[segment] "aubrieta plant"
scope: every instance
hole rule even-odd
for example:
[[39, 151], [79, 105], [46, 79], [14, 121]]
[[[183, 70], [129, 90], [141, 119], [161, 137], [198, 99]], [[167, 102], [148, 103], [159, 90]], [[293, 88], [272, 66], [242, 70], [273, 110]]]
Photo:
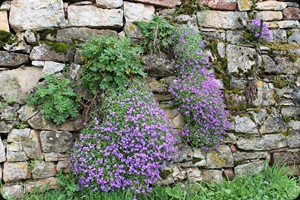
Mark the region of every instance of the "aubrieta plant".
[[261, 42], [268, 42], [270, 39], [270, 31], [267, 25], [264, 23], [259, 19], [255, 19], [251, 20], [248, 20], [246, 23], [245, 27], [246, 29], [244, 33], [243, 32], [244, 39], [245, 39], [252, 42], [254, 41]]
[[79, 185], [80, 189], [88, 188], [93, 191], [109, 191], [117, 189], [125, 190], [129, 189], [134, 191], [138, 194], [142, 194], [151, 190], [151, 184], [155, 183], [160, 177], [160, 170], [176, 153], [174, 133], [158, 104], [153, 99], [149, 92], [136, 89], [138, 87], [134, 87], [122, 93], [123, 94], [113, 95], [104, 101], [104, 106], [103, 111], [104, 116], [101, 122], [96, 118], [87, 125], [74, 145], [70, 158], [72, 172], [79, 178]]
[[174, 98], [173, 104], [178, 107], [179, 111], [184, 118], [186, 123], [182, 131], [182, 135], [186, 142], [192, 146], [198, 147], [207, 150], [214, 149], [218, 147], [220, 141], [225, 134], [229, 126], [229, 122], [227, 118], [227, 112], [222, 98], [222, 94], [219, 86], [213, 74], [211, 74], [205, 69], [209, 64], [208, 58], [204, 50], [205, 44], [199, 33], [197, 33], [185, 27], [182, 28], [182, 29], [176, 32], [174, 37], [177, 43], [175, 47], [175, 55], [177, 63], [176, 67], [178, 75], [175, 83], [170, 87], [170, 91]]

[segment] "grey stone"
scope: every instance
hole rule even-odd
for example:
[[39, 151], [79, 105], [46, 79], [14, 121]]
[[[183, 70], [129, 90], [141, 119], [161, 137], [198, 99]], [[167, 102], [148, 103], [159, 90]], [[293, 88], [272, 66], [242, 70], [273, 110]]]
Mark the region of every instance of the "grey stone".
[[15, 142], [7, 144], [7, 151], [22, 151], [23, 149], [22, 143], [20, 142]]
[[154, 6], [140, 3], [135, 3], [124, 1], [124, 14], [126, 22], [126, 23], [130, 23], [138, 21], [149, 21], [153, 18], [155, 10]]
[[16, 112], [18, 109], [18, 107], [14, 106], [4, 106], [6, 107], [2, 108], [0, 115], [0, 118], [3, 120], [8, 121], [12, 121], [16, 120], [17, 115]]
[[61, 170], [65, 172], [67, 169], [68, 171], [69, 166], [70, 166], [68, 161], [59, 161], [57, 164], [56, 169], [57, 171], [61, 171]]
[[247, 138], [249, 139], [244, 138], [240, 138], [237, 140], [237, 144], [238, 148], [245, 150], [270, 150], [288, 146], [287, 145], [287, 138], [281, 134], [268, 134], [263, 136], [259, 138]]
[[20, 107], [22, 108], [17, 111], [19, 119], [23, 122], [26, 122], [27, 121], [32, 117], [38, 112], [34, 107], [25, 105], [26, 106]]
[[287, 130], [287, 126], [285, 122], [283, 120], [281, 115], [275, 111], [273, 109], [273, 112], [269, 115], [261, 126], [259, 130], [261, 134], [269, 133], [273, 133], [278, 132], [276, 133], [282, 132], [286, 132]]
[[283, 107], [281, 108], [281, 112], [282, 116], [287, 117], [295, 117], [299, 115], [300, 115], [300, 109], [294, 106], [290, 106], [288, 107]]
[[63, 4], [62, 0], [46, 0], [42, 1], [30, 0], [24, 1], [18, 0], [16, 1], [12, 1], [11, 4], [10, 14], [9, 21], [12, 28], [17, 32], [28, 30], [41, 30], [50, 28], [57, 27], [64, 22], [64, 17]]
[[247, 72], [247, 71], [252, 69], [253, 65], [255, 65], [254, 56], [256, 52], [254, 49], [250, 48], [233, 45], [228, 45], [226, 49], [227, 58], [228, 66], [228, 70], [229, 74], [231, 74], [235, 72], [238, 73], [241, 71], [241, 73]]
[[257, 94], [255, 99], [253, 102], [254, 105], [257, 106], [268, 106], [276, 104], [275, 98], [275, 94], [273, 85], [270, 83], [266, 83], [262, 81], [258, 81], [256, 82], [257, 90]]
[[204, 181], [209, 183], [214, 182], [221, 184], [221, 183], [223, 179], [222, 175], [222, 171], [220, 170], [202, 170], [202, 174], [201, 176]]
[[300, 25], [299, 21], [293, 20], [284, 20], [286, 21], [281, 21], [277, 22], [277, 23], [279, 27], [280, 28], [284, 28], [282, 29], [287, 28], [296, 28], [300, 27]]
[[190, 183], [195, 183], [201, 181], [202, 181], [201, 172], [198, 168], [189, 168], [185, 171], [187, 171], [187, 181]]
[[267, 164], [263, 161], [258, 161], [260, 162], [252, 162], [236, 166], [234, 169], [235, 175], [240, 176], [246, 175], [250, 175], [258, 173], [263, 170], [263, 169], [266, 165]]
[[0, 67], [14, 68], [15, 67], [19, 66], [28, 62], [29, 61], [28, 56], [29, 55], [18, 53], [4, 51], [0, 51]]
[[123, 10], [121, 9], [106, 9], [98, 8], [94, 6], [90, 5], [84, 6], [76, 6], [70, 5], [72, 6], [68, 6], [68, 18], [69, 22], [68, 24], [69, 26], [78, 27], [82, 27], [86, 26], [87, 27], [108, 28], [117, 29], [122, 27], [123, 25]]
[[34, 60], [43, 61], [64, 62], [66, 61], [66, 57], [63, 53], [59, 52], [56, 52], [52, 47], [47, 45], [43, 43], [38, 46], [35, 46], [31, 52], [30, 55], [30, 59], [34, 61]]
[[68, 159], [68, 154], [61, 153], [57, 153], [49, 152], [51, 153], [46, 153], [44, 154], [45, 158], [45, 161], [67, 161]]
[[26, 53], [30, 53], [30, 52], [32, 48], [31, 46], [27, 45], [24, 39], [24, 33], [17, 33], [16, 37], [15, 37], [16, 39], [10, 44], [6, 44], [3, 48], [8, 51], [14, 51]]
[[164, 113], [168, 119], [173, 119], [178, 115], [178, 111], [174, 109], [164, 109]]
[[6, 182], [13, 182], [29, 178], [30, 177], [30, 173], [28, 167], [28, 163], [26, 162], [19, 162], [13, 163], [5, 162], [4, 164], [3, 177], [3, 181]]
[[233, 154], [234, 160], [234, 161], [238, 163], [249, 160], [264, 159], [265, 159], [269, 160], [270, 158], [269, 154], [266, 152], [237, 152]]
[[247, 80], [243, 78], [239, 78], [232, 76], [230, 80], [230, 88], [233, 89], [237, 89], [242, 90], [246, 88], [247, 84]]
[[234, 44], [238, 44], [242, 43], [243, 39], [242, 31], [234, 30], [236, 31], [227, 31], [226, 37], [226, 41], [231, 43]]
[[300, 130], [300, 121], [292, 120], [288, 122], [288, 126], [293, 130]]
[[41, 192], [45, 190], [53, 189], [57, 189], [59, 187], [59, 183], [55, 177], [50, 177], [48, 178], [35, 180], [33, 181], [30, 180], [26, 181], [24, 187], [25, 187], [25, 191], [30, 193], [35, 192]]
[[292, 35], [288, 38], [288, 42], [291, 43], [295, 43], [299, 45], [300, 45], [300, 30], [298, 29], [294, 30], [293, 29]]
[[150, 91], [154, 93], [164, 93], [168, 91], [168, 85], [165, 84], [155, 80], [151, 80], [151, 82], [150, 80], [148, 84], [147, 82], [147, 89], [148, 87]]
[[0, 134], [4, 134], [2, 133], [6, 134], [9, 133], [12, 129], [13, 128], [12, 124], [9, 124], [3, 121], [0, 121]]
[[226, 134], [224, 139], [222, 139], [222, 142], [225, 144], [236, 144], [236, 140], [237, 138], [235, 134], [233, 133], [228, 133]]
[[35, 43], [39, 40], [38, 39], [34, 32], [30, 30], [26, 30], [24, 33], [24, 39], [27, 41], [25, 42], [32, 44], [30, 43]]
[[126, 23], [124, 27], [124, 31], [126, 36], [128, 37], [137, 38], [142, 38], [142, 34], [137, 26], [138, 25], [136, 25], [132, 23]]
[[285, 43], [287, 40], [287, 36], [286, 31], [281, 29], [282, 30], [270, 30], [270, 41], [274, 42]]
[[226, 54], [226, 50], [225, 52], [226, 47], [225, 43], [218, 43], [217, 46], [218, 53], [221, 58], [224, 58]]
[[193, 166], [200, 167], [206, 166], [207, 162], [206, 161], [206, 152], [198, 148], [194, 148], [192, 149], [193, 153], [191, 154], [192, 156], [192, 160]]
[[234, 166], [234, 162], [232, 153], [230, 149], [227, 145], [220, 145], [217, 150], [213, 150], [209, 152], [207, 152], [206, 160], [207, 162], [206, 168], [211, 168], [209, 169], [228, 167], [232, 167]]
[[32, 171], [32, 177], [36, 179], [39, 178], [45, 178], [52, 177], [56, 175], [56, 167], [52, 162], [36, 161], [35, 160], [34, 165]]
[[131, 0], [129, 1], [135, 2], [139, 2], [141, 3], [154, 5], [158, 7], [167, 7], [171, 8], [177, 6], [181, 4], [181, 0]]
[[262, 57], [264, 65], [265, 72], [271, 73], [290, 74], [295, 74], [300, 72], [300, 68], [299, 65], [300, 63], [299, 58], [296, 62], [292, 62], [288, 57], [276, 56], [274, 60], [270, 57], [267, 55], [263, 55]]
[[80, 27], [76, 28], [74, 27], [70, 27], [72, 28], [68, 28], [57, 30], [55, 41], [60, 42], [72, 43], [74, 40], [81, 41], [85, 41], [92, 37], [106, 36], [117, 35], [117, 32], [113, 30], [105, 29], [100, 29], [102, 30], [88, 28], [84, 27]]
[[190, 147], [186, 145], [184, 146], [183, 147], [178, 149], [177, 155], [175, 159], [175, 162], [184, 162], [191, 161], [192, 159], [191, 155], [193, 154], [191, 147]]
[[[7, 161], [6, 160], [6, 155], [5, 148], [1, 139], [1, 136], [0, 138], [0, 163]], [[1, 169], [1, 173], [2, 175], [2, 171]]]
[[280, 20], [284, 17], [283, 16], [282, 12], [278, 11], [259, 11], [261, 12], [257, 12], [256, 17], [256, 18], [261, 19], [264, 21], [269, 21]]
[[47, 153], [51, 152], [58, 153], [62, 153], [67, 152], [71, 149], [73, 141], [74, 141], [75, 137], [72, 133], [65, 131], [41, 131], [40, 134], [41, 141], [43, 152]]
[[292, 132], [288, 135], [287, 140], [288, 146], [291, 148], [299, 148], [300, 146], [300, 131], [290, 131]]
[[186, 170], [184, 170], [176, 166], [175, 165], [172, 169], [172, 176], [175, 182], [176, 181], [181, 181], [185, 179], [186, 179], [187, 175], [187, 174]]
[[157, 55], [151, 54], [153, 55], [148, 55], [143, 57], [145, 61], [146, 65], [144, 67], [145, 73], [146, 71], [148, 75], [152, 77], [164, 77], [171, 76], [174, 74], [175, 70], [175, 62], [167, 58], [167, 55], [163, 54]]
[[7, 151], [7, 161], [10, 162], [18, 162], [27, 161], [29, 159], [26, 155], [24, 151], [16, 151], [18, 152], [11, 151]]
[[172, 120], [174, 124], [173, 128], [175, 129], [179, 129], [183, 128], [184, 124], [185, 126], [185, 121], [182, 115], [178, 115]]
[[24, 140], [22, 140], [23, 149], [27, 156], [28, 157], [31, 159], [42, 159], [43, 157], [43, 153], [41, 147], [40, 139], [39, 136], [39, 132], [35, 130], [31, 130], [29, 136]]
[[80, 70], [81, 67], [82, 66], [74, 63], [72, 63], [70, 67], [70, 75], [71, 79], [75, 80], [78, 78], [76, 78]]
[[238, 8], [239, 11], [247, 11], [251, 9], [251, 7], [253, 4], [251, 0], [237, 0]]
[[250, 112], [252, 115], [254, 119], [255, 123], [259, 124], [260, 125], [264, 122], [267, 116], [267, 111], [265, 109], [261, 109], [257, 112], [258, 111], [250, 111]]
[[280, 164], [291, 165], [300, 165], [300, 155], [299, 151], [297, 152], [275, 152], [273, 155], [274, 163]]
[[256, 3], [256, 7], [254, 7], [258, 10], [282, 10], [287, 7], [287, 3], [285, 2], [280, 2], [271, 0], [271, 1], [258, 2]]
[[1, 189], [1, 194], [4, 199], [20, 199], [24, 197], [24, 190], [22, 185], [4, 185]]
[[235, 12], [215, 11], [207, 10], [209, 11], [202, 12], [198, 12], [197, 15], [199, 26], [203, 27], [212, 28], [232, 29], [235, 29], [242, 28], [242, 26], [239, 22], [239, 19], [247, 19], [247, 13], [245, 12]]
[[28, 138], [30, 133], [31, 129], [25, 128], [27, 129], [14, 129], [9, 133], [7, 138], [7, 142], [21, 142], [27, 138]]
[[249, 116], [239, 117], [241, 116], [236, 116], [235, 119], [235, 132], [242, 133], [246, 133], [257, 134], [258, 132], [257, 126], [256, 125], [251, 119]]
[[45, 63], [45, 61], [33, 61], [30, 63], [34, 66], [39, 67], [43, 67]]
[[65, 68], [65, 64], [56, 62], [48, 61], [46, 61], [43, 68], [43, 73], [44, 75], [49, 74], [54, 74], [61, 71]]
[[3, 1], [3, 2], [0, 6], [0, 10], [2, 10], [9, 11], [10, 9], [10, 5], [11, 1], [7, 0], [8, 1]]
[[113, 0], [115, 1], [107, 0], [96, 0], [96, 6], [103, 8], [107, 8], [109, 9], [114, 8], [118, 8], [122, 6], [123, 4], [123, 0]]

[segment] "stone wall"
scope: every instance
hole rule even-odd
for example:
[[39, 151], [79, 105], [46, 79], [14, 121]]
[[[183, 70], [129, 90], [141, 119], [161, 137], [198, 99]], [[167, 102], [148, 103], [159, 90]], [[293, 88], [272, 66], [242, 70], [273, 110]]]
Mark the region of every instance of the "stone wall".
[[[299, 4], [293, 2], [273, 1], [258, 1], [254, 6], [251, 0], [199, 0], [199, 4], [207, 6], [209, 10], [192, 16], [175, 14], [175, 8], [187, 1], [173, 0], [101, 0], [91, 1], [69, 0], [65, 1], [59, 0], [15, 0], [3, 2], [0, 8], [0, 98], [0, 178], [4, 184], [0, 192], [6, 198], [11, 195], [17, 198], [22, 196], [25, 191], [32, 191], [34, 186], [45, 185], [48, 181], [51, 188], [56, 188], [58, 184], [55, 175], [59, 169], [68, 170], [67, 153], [77, 133], [83, 126], [83, 118], [79, 117], [60, 126], [55, 125], [45, 120], [42, 115], [31, 107], [25, 105], [28, 95], [45, 74], [55, 74], [68, 73], [72, 79], [77, 80], [77, 74], [81, 67], [80, 50], [76, 45], [92, 36], [105, 35], [117, 35], [138, 38], [142, 36], [132, 22], [150, 20], [155, 12], [173, 22], [185, 24], [201, 32], [209, 43], [212, 67], [224, 90], [226, 102], [230, 112], [231, 126], [227, 136], [217, 150], [208, 152], [179, 143], [178, 146], [180, 150], [174, 164], [163, 170], [161, 184], [168, 184], [185, 180], [192, 182], [203, 180], [210, 181], [221, 181], [222, 177], [232, 178], [250, 172], [259, 172], [266, 163], [282, 162], [286, 163], [288, 172], [294, 175], [300, 175], [300, 109], [299, 104], [300, 76], [300, 58], [294, 55], [300, 55], [300, 15]], [[168, 85], [174, 81], [174, 62], [163, 55], [146, 55], [146, 70], [149, 74], [148, 85], [161, 105], [174, 128], [179, 131], [185, 122], [175, 109], [169, 107], [167, 102], [172, 99], [168, 91]], [[272, 46], [261, 46], [245, 44], [242, 39], [242, 26], [238, 18], [247, 19], [255, 15], [267, 23], [271, 30], [271, 40], [276, 44]], [[4, 31], [9, 32], [13, 35], [9, 37]]]

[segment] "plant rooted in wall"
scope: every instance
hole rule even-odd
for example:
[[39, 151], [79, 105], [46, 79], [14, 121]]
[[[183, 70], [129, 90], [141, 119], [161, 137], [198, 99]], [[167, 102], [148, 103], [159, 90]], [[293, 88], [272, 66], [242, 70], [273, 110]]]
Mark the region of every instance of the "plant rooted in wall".
[[250, 42], [266, 42], [270, 41], [270, 36], [271, 34], [269, 29], [268, 26], [259, 19], [255, 19], [251, 20], [245, 21], [244, 20], [242, 21], [244, 26], [245, 26], [245, 29], [243, 33], [243, 37], [245, 41]]

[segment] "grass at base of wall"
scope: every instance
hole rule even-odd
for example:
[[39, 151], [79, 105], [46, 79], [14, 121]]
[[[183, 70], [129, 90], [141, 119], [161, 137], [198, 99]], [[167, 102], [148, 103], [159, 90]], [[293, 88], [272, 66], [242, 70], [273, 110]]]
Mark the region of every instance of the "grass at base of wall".
[[[299, 178], [289, 177], [284, 173], [284, 167], [280, 167], [276, 166], [266, 168], [261, 172], [257, 174], [240, 177], [237, 177], [231, 182], [224, 180], [222, 184], [212, 183], [199, 183], [191, 185], [185, 184], [179, 184], [167, 187], [156, 186], [147, 196], [137, 196], [137, 199], [148, 200], [224, 200], [237, 199], [241, 200], [245, 199], [250, 200], [293, 200], [300, 194], [300, 185]], [[116, 191], [107, 193], [105, 192], [95, 192], [93, 193], [88, 191], [82, 192], [77, 192], [73, 189], [71, 193], [67, 186], [66, 189], [61, 188], [56, 190], [51, 190], [40, 193], [35, 193], [31, 194], [27, 193], [23, 200], [78, 200], [82, 199], [91, 200], [127, 200], [134, 199], [135, 194], [129, 191]]]

